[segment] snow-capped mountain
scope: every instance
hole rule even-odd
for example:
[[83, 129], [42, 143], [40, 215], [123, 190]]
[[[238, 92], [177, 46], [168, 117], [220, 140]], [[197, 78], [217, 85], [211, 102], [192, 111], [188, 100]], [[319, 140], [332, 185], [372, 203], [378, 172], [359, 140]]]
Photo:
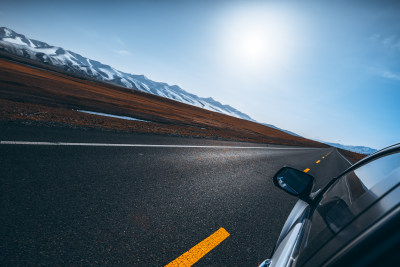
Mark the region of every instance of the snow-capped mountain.
[[303, 137], [299, 135], [290, 131], [283, 129], [280, 128], [270, 124], [265, 123], [261, 123], [264, 125], [268, 127], [276, 129], [287, 133], [294, 136], [301, 137]]
[[350, 151], [362, 154], [368, 155], [376, 152], [378, 150], [369, 147], [361, 146], [341, 145], [343, 144], [334, 143], [322, 142], [329, 145], [335, 147]]
[[104, 81], [113, 83], [118, 85], [171, 99], [202, 108], [240, 118], [253, 121], [249, 116], [228, 105], [224, 105], [212, 98], [202, 98], [188, 92], [176, 85], [169, 85], [166, 83], [153, 81], [142, 75], [136, 75], [123, 72], [101, 62], [84, 57], [78, 54], [60, 47], [52, 46], [46, 43], [28, 38], [5, 27], [0, 27], [0, 50], [6, 51], [10, 53], [51, 65], [62, 68], [64, 70]]
[[[362, 146], [358, 146], [344, 145], [337, 143], [331, 143], [316, 139], [317, 140], [314, 140], [319, 142], [324, 143], [333, 147], [339, 148], [350, 151], [366, 155], [369, 155], [376, 152], [378, 150], [368, 147]], [[279, 130], [298, 137], [303, 137], [293, 132], [283, 129], [282, 129], [270, 124], [262, 123], [263, 125]]]

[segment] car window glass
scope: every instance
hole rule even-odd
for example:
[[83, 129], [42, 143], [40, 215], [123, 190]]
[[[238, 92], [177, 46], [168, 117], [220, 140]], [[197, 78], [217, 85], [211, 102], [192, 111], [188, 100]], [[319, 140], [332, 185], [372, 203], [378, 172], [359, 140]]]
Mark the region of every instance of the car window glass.
[[303, 240], [302, 250], [299, 261], [304, 263], [306, 259], [317, 251], [328, 241], [339, 232], [357, 216], [372, 204], [391, 188], [400, 182], [400, 153], [396, 153], [379, 158], [343, 175], [326, 191], [311, 218], [311, 226], [307, 240]]

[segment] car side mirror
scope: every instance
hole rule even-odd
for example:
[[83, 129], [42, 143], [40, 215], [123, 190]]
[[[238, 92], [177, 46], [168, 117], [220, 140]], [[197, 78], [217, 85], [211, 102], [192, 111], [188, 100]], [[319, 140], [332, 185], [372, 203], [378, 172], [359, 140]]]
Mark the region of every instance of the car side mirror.
[[310, 198], [310, 194], [312, 190], [314, 183], [314, 177], [302, 171], [289, 167], [282, 167], [273, 177], [273, 181], [275, 186], [294, 196], [296, 196], [308, 203], [311, 202]]

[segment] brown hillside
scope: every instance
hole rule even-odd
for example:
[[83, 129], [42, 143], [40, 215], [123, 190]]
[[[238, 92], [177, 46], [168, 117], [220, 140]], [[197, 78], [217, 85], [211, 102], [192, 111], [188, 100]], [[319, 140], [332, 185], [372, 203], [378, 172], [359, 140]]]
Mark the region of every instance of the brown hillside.
[[348, 159], [353, 163], [355, 163], [366, 157], [367, 155], [362, 154], [338, 148], [337, 148], [340, 153], [341, 153]]
[[[328, 147], [328, 146], [314, 141], [299, 137], [293, 136], [283, 132], [260, 124], [210, 111], [157, 96], [105, 83], [95, 81], [81, 77], [67, 75], [61, 71], [49, 70], [15, 62], [4, 58], [0, 58], [0, 121], [13, 121], [26, 120], [30, 121], [55, 122], [128, 131], [181, 134], [182, 135], [207, 137], [277, 144], [316, 147]], [[93, 111], [136, 118], [151, 121], [151, 123], [131, 121], [86, 114], [75, 111], [76, 109]]]

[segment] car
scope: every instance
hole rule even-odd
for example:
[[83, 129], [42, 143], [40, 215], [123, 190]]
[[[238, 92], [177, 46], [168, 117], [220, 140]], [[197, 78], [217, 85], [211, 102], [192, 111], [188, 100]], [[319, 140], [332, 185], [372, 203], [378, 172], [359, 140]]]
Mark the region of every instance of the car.
[[283, 167], [272, 178], [275, 185], [286, 192], [299, 198], [286, 221], [270, 258], [261, 263], [260, 267], [277, 266], [400, 266], [400, 143], [377, 152], [361, 160], [333, 179], [323, 188], [311, 194], [315, 178], [309, 174], [290, 167]]

